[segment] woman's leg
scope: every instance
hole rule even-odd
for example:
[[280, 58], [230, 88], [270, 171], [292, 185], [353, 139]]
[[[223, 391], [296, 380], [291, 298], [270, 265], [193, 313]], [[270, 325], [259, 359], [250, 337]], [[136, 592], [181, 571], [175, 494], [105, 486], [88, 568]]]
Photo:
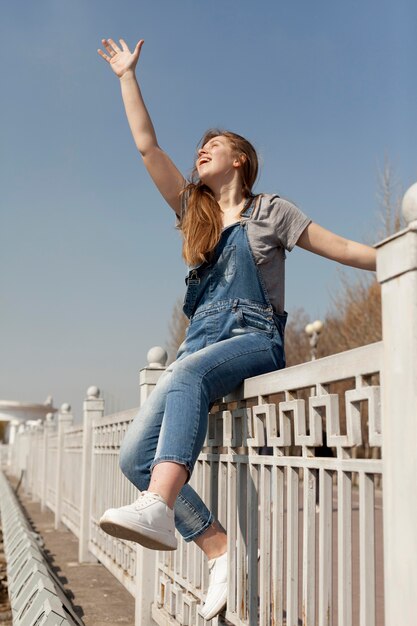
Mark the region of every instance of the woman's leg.
[[[154, 392], [154, 410], [160, 403], [157, 419], [154, 412], [151, 422], [154, 434], [151, 438], [155, 443], [155, 433], [160, 429], [155, 457], [150, 468], [153, 473], [151, 486], [158, 493], [162, 490], [170, 501], [175, 501], [175, 524], [186, 541], [194, 540], [209, 558], [209, 586], [204, 604], [199, 613], [206, 619], [210, 619], [224, 607], [227, 597], [227, 547], [226, 534], [218, 523], [213, 523], [212, 515], [208, 511], [188, 482], [206, 435], [208, 414], [211, 403], [235, 389], [244, 379], [277, 369], [277, 353], [274, 349], [269, 334], [256, 332], [249, 332], [207, 346], [174, 362], [164, 373], [166, 378]], [[132, 465], [132, 455], [127, 454], [128, 466]], [[169, 380], [166, 394], [161, 392]], [[129, 450], [129, 439], [124, 449]], [[205, 508], [208, 515], [201, 515]], [[147, 453], [149, 459], [150, 449]]]
[[[121, 445], [119, 463], [122, 473], [141, 491], [149, 490], [151, 477], [150, 466], [154, 459], [164, 415], [166, 400], [172, 374], [172, 366], [169, 366], [160, 377], [155, 388], [146, 400], [130, 425]], [[190, 484], [185, 484], [175, 501], [174, 511], [176, 528], [187, 542], [205, 532], [214, 523], [214, 517]], [[178, 466], [183, 469], [182, 465]]]
[[277, 369], [269, 335], [259, 332], [248, 332], [207, 346], [171, 364], [172, 372], [155, 458], [151, 466], [151, 472], [158, 463], [169, 461], [182, 464], [188, 469], [188, 480], [206, 437], [209, 405], [234, 390], [245, 379]]
[[[171, 377], [155, 458], [151, 465], [152, 473], [159, 464], [164, 466], [160, 471], [163, 477], [165, 491], [171, 500], [177, 502], [186, 492], [187, 485], [206, 435], [209, 408], [211, 403], [234, 390], [244, 379], [277, 369], [276, 360], [270, 336], [266, 333], [258, 332], [248, 332], [210, 345], [184, 357], [170, 365]], [[208, 529], [213, 520], [208, 524], [206, 519], [202, 519], [200, 527], [196, 526], [193, 532], [183, 535], [186, 541], [194, 540]], [[174, 463], [183, 465], [187, 472], [169, 474]], [[186, 479], [187, 483], [179, 492], [180, 486], [179, 475]], [[156, 486], [152, 485], [153, 489], [158, 492]]]
[[[186, 541], [196, 540], [210, 529], [214, 521], [214, 517], [188, 482], [196, 460], [204, 442], [210, 405], [217, 399], [231, 392], [246, 378], [278, 369], [270, 337], [266, 333], [248, 332], [210, 345], [190, 354], [183, 354], [164, 371], [152, 393], [141, 408], [131, 425], [122, 443], [120, 458], [120, 467], [129, 480], [141, 490], [150, 489], [151, 472], [157, 465], [169, 462], [165, 486], [171, 501], [175, 501], [175, 526]], [[210, 550], [217, 551], [219, 541], [225, 538], [219, 536], [220, 528], [216, 527], [200, 542]], [[170, 479], [169, 470], [172, 463], [183, 465], [188, 472], [182, 474], [187, 482], [179, 491], [181, 481]]]
[[204, 532], [204, 533], [194, 539], [194, 541], [207, 556], [209, 560], [216, 558], [224, 554], [227, 550], [227, 535], [225, 530], [217, 520]]

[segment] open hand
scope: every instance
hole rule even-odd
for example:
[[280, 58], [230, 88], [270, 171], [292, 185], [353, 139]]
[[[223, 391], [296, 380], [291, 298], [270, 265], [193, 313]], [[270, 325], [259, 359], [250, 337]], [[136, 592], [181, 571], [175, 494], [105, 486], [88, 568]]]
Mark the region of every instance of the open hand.
[[102, 39], [102, 43], [108, 54], [106, 54], [100, 49], [98, 49], [98, 54], [110, 64], [111, 68], [120, 79], [126, 72], [130, 70], [134, 71], [137, 63], [144, 40], [140, 40], [132, 53], [123, 39], [120, 39], [121, 48], [110, 38], [108, 39]]

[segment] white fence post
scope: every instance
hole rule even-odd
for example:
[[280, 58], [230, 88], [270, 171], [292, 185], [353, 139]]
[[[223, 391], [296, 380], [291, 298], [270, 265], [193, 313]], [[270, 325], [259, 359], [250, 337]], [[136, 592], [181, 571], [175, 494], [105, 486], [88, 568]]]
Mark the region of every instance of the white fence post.
[[[137, 583], [135, 599], [135, 626], [150, 626], [157, 623], [152, 618], [152, 613], [151, 609], [155, 594], [156, 561], [158, 552], [137, 545], [136, 558], [136, 579]], [[145, 401], [152, 391], [165, 368], [167, 357], [166, 351], [160, 347], [154, 347], [149, 350], [147, 354], [148, 366], [140, 370], [140, 405], [142, 406]]]
[[61, 406], [58, 417], [58, 435], [57, 446], [56, 479], [55, 483], [56, 487], [55, 523], [54, 525], [55, 529], [58, 529], [61, 520], [62, 502], [62, 496], [63, 486], [62, 482], [63, 469], [64, 435], [65, 429], [69, 427], [72, 423], [73, 419], [71, 412], [71, 408], [69, 404], [66, 403]]
[[94, 562], [97, 560], [91, 553], [88, 548], [90, 528], [91, 502], [92, 492], [91, 493], [92, 470], [93, 454], [92, 456], [93, 444], [93, 421], [103, 417], [104, 413], [104, 401], [100, 396], [100, 390], [95, 386], [90, 386], [87, 390], [87, 397], [84, 401], [83, 406], [83, 435], [81, 489], [80, 524], [79, 545], [79, 562]]
[[384, 534], [385, 620], [386, 626], [410, 625], [416, 623], [417, 615], [417, 500], [416, 496], [417, 458], [416, 450], [417, 440], [417, 182], [406, 193], [403, 200], [403, 213], [408, 224], [407, 228], [378, 244], [377, 274], [382, 290], [383, 344], [384, 355], [382, 393], [382, 416], [383, 444], [382, 448], [384, 504], [383, 508]]
[[18, 430], [19, 422], [16, 420], [12, 419], [9, 424], [8, 435], [8, 442], [9, 446], [8, 449], [7, 466], [12, 469], [12, 454], [13, 448]]
[[43, 425], [43, 440], [42, 469], [41, 492], [41, 511], [43, 512], [46, 506], [47, 490], [47, 483], [48, 455], [49, 435], [52, 429], [55, 428], [56, 423], [54, 419], [54, 413], [47, 413], [45, 421]]
[[27, 446], [23, 446], [20, 453], [20, 461], [21, 471], [23, 471], [24, 485], [25, 491], [30, 494], [32, 501], [36, 501], [40, 496], [36, 492], [36, 463], [37, 457], [36, 453], [37, 439], [37, 434], [43, 429], [43, 425], [38, 420], [38, 423], [30, 425], [28, 429], [25, 424], [24, 431], [28, 434], [24, 441]]

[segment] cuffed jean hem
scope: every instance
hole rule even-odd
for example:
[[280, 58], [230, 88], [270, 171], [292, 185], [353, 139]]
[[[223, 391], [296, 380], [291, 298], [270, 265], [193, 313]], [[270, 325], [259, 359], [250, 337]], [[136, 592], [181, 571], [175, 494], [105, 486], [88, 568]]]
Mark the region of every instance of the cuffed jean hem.
[[151, 474], [156, 464], [163, 462], [174, 462], [181, 465], [185, 466], [188, 473], [187, 479], [185, 483], [186, 484], [188, 483], [191, 477], [192, 471], [193, 469], [190, 464], [182, 459], [175, 455], [162, 455], [155, 459], [150, 466], [150, 470]]
[[203, 526], [198, 530], [191, 534], [186, 536], [182, 536], [185, 542], [190, 542], [197, 538], [201, 535], [212, 525], [215, 520], [215, 518], [211, 512], [210, 516], [207, 522], [205, 522]]

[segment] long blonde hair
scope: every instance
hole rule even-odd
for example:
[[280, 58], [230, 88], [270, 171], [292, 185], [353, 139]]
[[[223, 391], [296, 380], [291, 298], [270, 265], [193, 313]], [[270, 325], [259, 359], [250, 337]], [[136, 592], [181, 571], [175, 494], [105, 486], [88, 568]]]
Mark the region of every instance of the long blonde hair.
[[[182, 255], [187, 265], [192, 266], [208, 261], [212, 252], [220, 239], [223, 223], [221, 217], [221, 211], [211, 189], [199, 179], [196, 166], [194, 166], [189, 183], [182, 192], [182, 200], [186, 200], [186, 210], [182, 212], [179, 223], [176, 228], [182, 231], [183, 237]], [[242, 195], [247, 198], [252, 196], [252, 189], [258, 173], [258, 158], [254, 147], [243, 137], [230, 131], [215, 129], [209, 129], [200, 141], [198, 146], [203, 146], [214, 137], [221, 136], [226, 137], [242, 162], [240, 170], [242, 189]]]

